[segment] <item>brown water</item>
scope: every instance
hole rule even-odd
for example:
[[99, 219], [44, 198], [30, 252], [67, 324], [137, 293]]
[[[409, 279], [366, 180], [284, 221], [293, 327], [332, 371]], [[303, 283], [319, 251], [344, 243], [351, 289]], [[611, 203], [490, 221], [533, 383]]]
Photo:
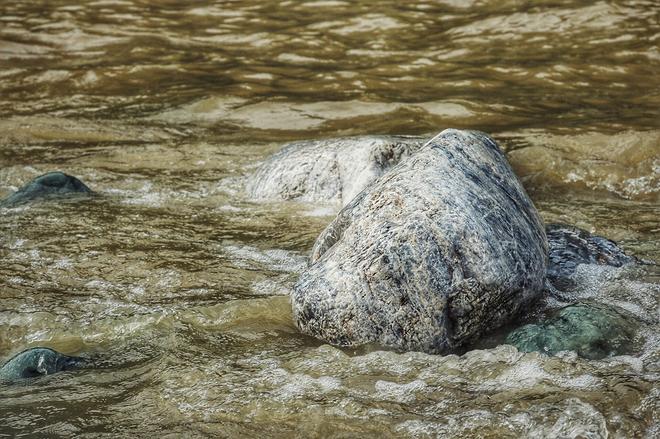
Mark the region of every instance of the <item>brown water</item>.
[[29, 386], [0, 386], [0, 437], [27, 436], [194, 437], [657, 437], [660, 433], [660, 350], [659, 323], [660, 272], [654, 267], [616, 269], [582, 266], [573, 296], [613, 304], [631, 311], [642, 322], [635, 355], [588, 361], [569, 353], [556, 357], [520, 353], [508, 345], [450, 356], [342, 351], [299, 334], [292, 323], [287, 295], [316, 236], [330, 220], [335, 206], [251, 203], [243, 193], [244, 179], [258, 163], [289, 140], [363, 134], [432, 134], [448, 127], [481, 129], [498, 139], [546, 220], [571, 223], [619, 241], [631, 254], [660, 261], [660, 5], [655, 1], [314, 1], [98, 1], [86, 3], [67, 1], [4, 1], [0, 6], [0, 197], [41, 173], [57, 169], [76, 175], [104, 196], [90, 201], [50, 202], [0, 211], [0, 358], [40, 344], [95, 359], [98, 368], [49, 376]]

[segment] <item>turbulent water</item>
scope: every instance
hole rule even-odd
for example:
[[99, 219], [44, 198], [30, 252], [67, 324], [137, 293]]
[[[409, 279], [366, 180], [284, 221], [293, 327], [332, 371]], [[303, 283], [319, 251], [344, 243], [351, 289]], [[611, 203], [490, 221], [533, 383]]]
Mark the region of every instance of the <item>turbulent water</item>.
[[96, 368], [48, 376], [27, 385], [0, 385], [0, 437], [28, 436], [131, 437], [221, 436], [240, 437], [658, 437], [660, 433], [660, 270], [653, 266], [618, 268], [581, 266], [567, 300], [588, 299], [621, 307], [637, 317], [641, 326], [630, 355], [588, 361], [569, 352], [550, 357], [492, 343], [460, 355], [439, 356], [366, 350], [340, 350], [299, 334], [292, 322], [288, 294], [317, 235], [331, 219], [337, 206], [251, 202], [244, 193], [244, 180], [260, 162], [287, 141], [359, 134], [433, 134], [447, 127], [486, 130], [500, 143], [546, 221], [574, 224], [619, 241], [628, 252], [646, 260], [660, 260], [660, 5], [655, 1], [335, 1], [175, 1], [106, 0], [86, 2], [60, 1], [6, 1], [0, 4], [0, 197], [42, 173], [58, 169], [77, 176], [103, 196], [91, 200], [51, 201], [0, 211], [0, 359], [39, 344], [93, 359]]

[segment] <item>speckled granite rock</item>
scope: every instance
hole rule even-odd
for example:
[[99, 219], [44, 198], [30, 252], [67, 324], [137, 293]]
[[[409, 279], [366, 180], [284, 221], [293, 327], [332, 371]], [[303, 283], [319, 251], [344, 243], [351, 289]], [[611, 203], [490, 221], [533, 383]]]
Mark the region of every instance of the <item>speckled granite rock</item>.
[[575, 351], [582, 357], [590, 359], [598, 359], [613, 355], [629, 353], [637, 326], [635, 319], [624, 312], [603, 305], [593, 304], [575, 304], [561, 309], [542, 322], [523, 326], [511, 332], [507, 337], [506, 342], [515, 346], [521, 351], [526, 352], [536, 351], [553, 355], [561, 351]]
[[373, 343], [400, 350], [417, 350], [432, 353], [446, 352], [508, 322], [540, 296], [545, 278], [547, 247], [543, 225], [533, 205], [495, 142], [483, 133], [446, 129], [417, 152], [377, 179], [348, 204], [318, 238], [312, 252], [311, 265], [301, 276], [292, 293], [293, 317], [301, 331], [336, 345], [349, 346]]
[[55, 197], [68, 196], [74, 194], [90, 195], [94, 192], [77, 178], [61, 172], [50, 172], [36, 178], [3, 200], [0, 200], [0, 207], [14, 207], [34, 200]]
[[[345, 205], [366, 186], [393, 166], [419, 149], [427, 139], [423, 137], [389, 136], [360, 136], [325, 140], [296, 142], [288, 145], [267, 160], [249, 179], [247, 188], [251, 197], [257, 199], [272, 199], [327, 203], [334, 202]], [[634, 257], [628, 256], [612, 241], [572, 226], [560, 224], [551, 224], [546, 227], [549, 249], [548, 278], [556, 288], [566, 288], [572, 285], [570, 278], [578, 264], [602, 264], [618, 266], [637, 261]]]
[[614, 242], [603, 237], [591, 234], [585, 230], [572, 226], [561, 224], [551, 224], [546, 226], [546, 231], [549, 247], [549, 261], [547, 271], [548, 279], [555, 288], [563, 290], [576, 286], [571, 278], [579, 264], [598, 264], [619, 267], [629, 263], [637, 262], [636, 258], [626, 255], [622, 249]]
[[49, 348], [35, 347], [26, 350], [16, 355], [7, 361], [0, 369], [0, 381], [14, 381], [27, 378], [34, 378], [80, 367], [84, 364], [84, 359], [77, 357], [73, 357], [62, 354]]
[[290, 144], [268, 159], [248, 180], [247, 191], [252, 198], [257, 199], [291, 200], [313, 202], [334, 202], [344, 205], [348, 202], [373, 180], [416, 150], [425, 142], [427, 138], [401, 136], [364, 136], [299, 142]]

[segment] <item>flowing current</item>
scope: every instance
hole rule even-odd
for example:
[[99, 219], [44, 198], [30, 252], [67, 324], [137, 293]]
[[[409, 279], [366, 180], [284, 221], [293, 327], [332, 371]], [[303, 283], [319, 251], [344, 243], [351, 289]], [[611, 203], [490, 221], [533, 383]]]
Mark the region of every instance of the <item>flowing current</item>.
[[651, 265], [623, 268], [580, 266], [570, 300], [591, 300], [623, 308], [640, 320], [631, 354], [590, 361], [567, 352], [552, 357], [491, 343], [459, 355], [438, 356], [367, 349], [341, 350], [300, 334], [292, 323], [288, 295], [317, 236], [336, 212], [337, 205], [251, 202], [244, 192], [245, 177], [284, 143], [295, 140], [366, 134], [434, 134], [448, 127], [478, 129], [489, 133], [499, 142], [546, 222], [570, 223], [615, 240], [636, 257], [660, 262], [660, 5], [655, 1], [512, 1], [505, 0], [321, 1], [183, 1], [105, 0], [85, 2], [19, 0], [0, 3], [0, 197], [8, 194], [39, 174], [56, 169], [75, 175], [103, 196], [91, 200], [49, 201], [0, 211], [0, 359], [35, 345], [93, 358], [95, 368], [47, 376], [28, 385], [0, 385], [0, 437], [546, 437], [660, 437], [660, 269]]

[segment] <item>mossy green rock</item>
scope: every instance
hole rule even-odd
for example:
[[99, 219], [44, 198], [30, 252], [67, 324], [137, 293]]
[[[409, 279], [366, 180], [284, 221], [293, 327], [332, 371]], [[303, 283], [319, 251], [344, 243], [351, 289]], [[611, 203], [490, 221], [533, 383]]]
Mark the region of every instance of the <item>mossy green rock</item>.
[[624, 354], [630, 352], [637, 325], [633, 317], [605, 306], [592, 304], [576, 304], [561, 309], [544, 321], [537, 324], [528, 324], [513, 331], [506, 337], [506, 343], [516, 346], [522, 352], [532, 352], [536, 351], [553, 355], [561, 351], [575, 351], [579, 356], [589, 359], [599, 359], [614, 355]]

